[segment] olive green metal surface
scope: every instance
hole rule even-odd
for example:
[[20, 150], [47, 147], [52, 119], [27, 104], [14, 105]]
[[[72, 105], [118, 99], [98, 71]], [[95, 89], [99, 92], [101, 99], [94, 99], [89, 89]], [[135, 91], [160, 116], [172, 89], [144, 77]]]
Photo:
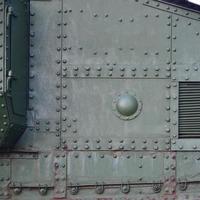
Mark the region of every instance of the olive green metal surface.
[[[2, 21], [0, 25], [0, 66], [0, 95], [0, 115], [1, 147], [10, 147], [10, 149], [1, 148], [0, 159], [0, 199], [21, 200], [158, 200], [198, 200], [200, 196], [200, 132], [200, 84], [200, 13], [196, 10], [189, 9], [186, 4], [182, 7], [168, 1], [148, 0], [31, 0], [29, 14], [29, 1], [12, 0], [6, 1], [0, 0], [0, 17]], [[4, 17], [10, 13], [10, 17]], [[7, 8], [12, 5], [12, 9]]]
[[0, 114], [1, 118], [0, 123], [0, 147], [3, 148], [11, 147], [15, 144], [17, 139], [22, 135], [25, 129], [26, 123], [26, 116], [28, 101], [28, 71], [29, 62], [28, 64], [29, 55], [29, 5], [28, 1], [18, 1], [10, 0], [8, 1], [1, 1], [1, 33], [2, 42], [1, 49], [1, 61], [2, 59], [1, 68], [1, 90], [0, 94], [1, 102]]

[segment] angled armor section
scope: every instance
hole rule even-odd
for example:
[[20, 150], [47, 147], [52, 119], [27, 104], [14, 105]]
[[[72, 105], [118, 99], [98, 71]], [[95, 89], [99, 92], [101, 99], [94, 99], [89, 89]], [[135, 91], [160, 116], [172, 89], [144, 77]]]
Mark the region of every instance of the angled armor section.
[[29, 47], [29, 2], [26, 0], [10, 0], [6, 1], [2, 0], [0, 2], [0, 147], [11, 147], [25, 130], [26, 118], [26, 113], [28, 101], [27, 95], [28, 93], [28, 69]]

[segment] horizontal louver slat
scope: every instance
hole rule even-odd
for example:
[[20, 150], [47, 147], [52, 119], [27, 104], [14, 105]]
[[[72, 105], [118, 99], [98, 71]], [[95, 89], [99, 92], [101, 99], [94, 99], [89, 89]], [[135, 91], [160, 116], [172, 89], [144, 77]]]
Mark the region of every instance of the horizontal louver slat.
[[200, 82], [180, 82], [179, 85], [179, 138], [200, 138]]

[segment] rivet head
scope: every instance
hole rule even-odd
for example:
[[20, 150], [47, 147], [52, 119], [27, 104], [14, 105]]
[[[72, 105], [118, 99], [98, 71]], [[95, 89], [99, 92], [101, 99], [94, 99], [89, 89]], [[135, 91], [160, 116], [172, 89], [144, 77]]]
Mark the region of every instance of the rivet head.
[[171, 165], [171, 169], [174, 170], [177, 168], [173, 165]]
[[197, 146], [195, 145], [194, 144], [193, 149], [197, 149]]

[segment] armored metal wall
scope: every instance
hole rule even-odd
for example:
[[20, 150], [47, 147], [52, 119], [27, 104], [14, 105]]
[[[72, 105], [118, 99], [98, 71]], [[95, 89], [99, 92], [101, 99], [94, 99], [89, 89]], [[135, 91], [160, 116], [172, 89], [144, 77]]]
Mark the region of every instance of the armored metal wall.
[[[151, 0], [145, 1], [139, 0], [31, 0], [30, 29], [30, 80], [28, 122], [28, 128], [11, 153], [1, 153], [0, 168], [0, 184], [1, 188], [0, 199], [27, 200], [74, 199], [94, 200], [129, 199], [134, 200], [149, 199], [153, 200], [200, 199], [199, 181], [200, 143], [198, 138], [179, 139], [179, 83], [184, 82], [199, 81], [200, 45], [200, 14], [196, 12], [173, 5]], [[137, 100], [137, 110], [134, 114], [126, 116], [119, 112], [118, 101], [125, 95]]]

